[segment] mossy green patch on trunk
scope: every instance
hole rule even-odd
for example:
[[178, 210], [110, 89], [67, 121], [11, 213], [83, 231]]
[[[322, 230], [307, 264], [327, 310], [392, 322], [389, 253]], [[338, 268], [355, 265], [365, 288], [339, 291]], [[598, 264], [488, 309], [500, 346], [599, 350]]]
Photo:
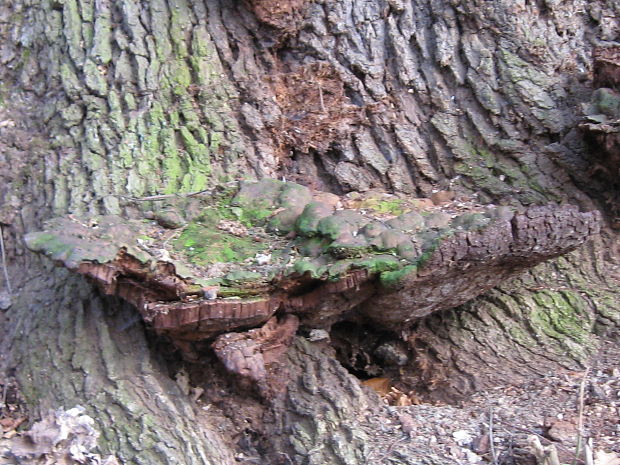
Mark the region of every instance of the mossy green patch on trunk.
[[532, 298], [535, 304], [531, 317], [537, 331], [543, 332], [546, 336], [556, 340], [563, 347], [578, 358], [585, 358], [591, 345], [595, 343], [591, 338], [593, 324], [590, 314], [586, 309], [588, 304], [580, 295], [572, 291], [566, 290], [557, 291], [549, 289], [533, 293]]
[[175, 247], [178, 251], [182, 251], [192, 263], [202, 266], [220, 262], [241, 262], [246, 259], [253, 257], [258, 253], [266, 249], [269, 245], [257, 242], [249, 237], [239, 237], [217, 229], [217, 223], [193, 223], [187, 226], [175, 242]]
[[408, 265], [404, 267], [396, 270], [386, 271], [380, 273], [380, 284], [384, 287], [390, 289], [399, 287], [405, 277], [416, 272], [418, 268], [416, 265]]

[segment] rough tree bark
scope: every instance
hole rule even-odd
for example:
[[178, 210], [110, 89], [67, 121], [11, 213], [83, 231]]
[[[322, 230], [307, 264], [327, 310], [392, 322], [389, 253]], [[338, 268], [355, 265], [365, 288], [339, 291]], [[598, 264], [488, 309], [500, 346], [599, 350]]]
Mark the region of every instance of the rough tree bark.
[[[134, 197], [196, 191], [233, 179], [281, 176], [337, 194], [380, 188], [428, 198], [435, 190], [450, 190], [483, 203], [524, 206], [554, 202], [575, 204], [586, 210], [600, 209], [608, 222], [602, 233], [577, 251], [541, 266], [461, 307], [424, 317], [404, 337], [414, 355], [405, 380], [430, 398], [451, 399], [479, 389], [554, 370], [580, 366], [596, 348], [597, 337], [620, 324], [614, 293], [619, 277], [617, 232], [610, 225], [616, 212], [617, 186], [591, 167], [595, 159], [577, 126], [592, 92], [592, 54], [596, 47], [618, 46], [620, 7], [617, 1], [346, 0], [284, 1], [258, 0], [14, 0], [0, 4], [0, 218], [12, 283], [11, 306], [4, 314], [3, 366], [17, 377], [35, 417], [49, 408], [85, 405], [102, 432], [101, 450], [116, 455], [125, 463], [235, 463], [238, 452], [262, 457], [263, 463], [362, 464], [373, 454], [373, 431], [364, 427], [366, 415], [382, 415], [325, 341], [313, 344], [300, 335], [288, 353], [287, 395], [267, 406], [231, 382], [212, 356], [186, 367], [193, 385], [202, 385], [213, 411], [203, 412], [172, 379], [182, 364], [163, 341], [151, 337], [130, 306], [96, 293], [86, 282], [25, 251], [22, 234], [40, 228], [44, 219], [69, 213], [137, 215]], [[402, 463], [432, 463], [434, 458], [412, 450]], [[347, 329], [345, 339], [356, 337], [356, 329]]]

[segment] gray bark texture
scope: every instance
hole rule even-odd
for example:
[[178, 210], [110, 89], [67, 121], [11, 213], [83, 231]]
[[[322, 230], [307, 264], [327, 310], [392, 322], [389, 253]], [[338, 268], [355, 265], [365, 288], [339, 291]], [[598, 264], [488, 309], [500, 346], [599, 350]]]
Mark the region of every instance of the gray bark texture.
[[[617, 214], [618, 185], [592, 167], [597, 159], [577, 127], [594, 91], [592, 55], [596, 49], [620, 46], [620, 4], [615, 0], [283, 0], [11, 0], [0, 3], [0, 218], [11, 288], [1, 277], [3, 310], [2, 365], [17, 378], [34, 419], [49, 409], [84, 405], [101, 432], [100, 449], [127, 464], [361, 464], [385, 455], [377, 426], [389, 414], [349, 371], [366, 369], [346, 360], [355, 352], [373, 350], [359, 328], [341, 326], [328, 341], [310, 342], [302, 327], [280, 365], [280, 393], [267, 403], [251, 387], [232, 380], [211, 352], [192, 364], [181, 361], [168, 342], [154, 336], [129, 304], [100, 294], [84, 280], [27, 251], [21, 238], [50, 217], [69, 214], [113, 214], [137, 217], [136, 197], [193, 192], [236, 179], [280, 177], [337, 194], [381, 189], [425, 198], [441, 190], [484, 204], [527, 206], [569, 202], [585, 210], [600, 210], [605, 221], [601, 233], [577, 250], [541, 265], [459, 307], [427, 315], [394, 339], [409, 353], [400, 380], [428, 399], [452, 400], [478, 390], [552, 371], [581, 367], [596, 350], [598, 337], [616, 332], [620, 319], [615, 295], [620, 277]], [[398, 464], [451, 463], [449, 459], [403, 447]], [[197, 403], [183, 382], [205, 390]]]

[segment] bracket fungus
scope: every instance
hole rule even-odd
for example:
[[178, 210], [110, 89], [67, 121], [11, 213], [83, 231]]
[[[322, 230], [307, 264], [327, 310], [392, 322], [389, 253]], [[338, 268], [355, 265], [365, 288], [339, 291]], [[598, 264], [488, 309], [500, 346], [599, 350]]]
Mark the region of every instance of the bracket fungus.
[[[107, 216], [84, 219], [73, 216], [48, 220], [43, 231], [26, 235], [27, 247], [94, 281], [105, 294], [116, 295], [132, 303], [155, 332], [169, 336], [179, 347], [189, 352], [194, 341], [215, 340], [212, 346], [228, 368], [250, 379], [259, 380], [267, 362], [245, 354], [257, 354], [256, 344], [287, 345], [297, 327], [328, 329], [342, 319], [372, 322], [388, 329], [401, 329], [432, 312], [456, 306], [479, 295], [522, 270], [575, 249], [600, 228], [598, 212], [581, 212], [574, 206], [539, 206], [516, 211], [507, 207], [486, 207], [469, 203], [450, 202], [436, 206], [431, 202], [374, 192], [337, 197], [288, 182], [265, 180], [258, 182], [241, 182], [236, 188], [215, 190], [208, 195], [176, 197], [159, 207], [183, 216], [183, 221], [163, 222]], [[247, 335], [223, 336], [227, 333], [248, 331]], [[279, 348], [270, 357], [282, 352]]]

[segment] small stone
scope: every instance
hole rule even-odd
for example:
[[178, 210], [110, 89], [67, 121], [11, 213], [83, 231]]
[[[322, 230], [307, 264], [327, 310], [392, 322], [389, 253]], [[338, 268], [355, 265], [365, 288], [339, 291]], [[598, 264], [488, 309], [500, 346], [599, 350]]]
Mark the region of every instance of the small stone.
[[330, 339], [329, 333], [326, 330], [322, 329], [312, 329], [309, 333], [309, 335], [307, 339], [311, 342], [325, 341], [329, 341]]
[[482, 462], [482, 457], [478, 455], [470, 450], [466, 449], [463, 449], [464, 452], [469, 463], [474, 464]]
[[270, 263], [271, 261], [272, 256], [269, 252], [269, 254], [262, 254], [258, 253], [260, 254], [256, 254], [255, 259], [257, 264], [260, 265], [265, 265]]
[[381, 344], [375, 351], [374, 354], [385, 362], [392, 365], [403, 366], [409, 361], [409, 352], [405, 344], [399, 341], [392, 341]]
[[[490, 437], [488, 433], [486, 433], [474, 439], [472, 444], [472, 448], [477, 454], [481, 454], [483, 455], [489, 452], [490, 448]], [[495, 437], [494, 439], [500, 439]]]
[[401, 423], [402, 429], [403, 432], [412, 436], [415, 432], [418, 426], [416, 422], [410, 414], [404, 413], [398, 413], [398, 417]]
[[473, 438], [469, 432], [465, 430], [458, 430], [453, 433], [452, 432], [452, 436], [457, 443], [461, 446], [463, 446], [471, 443]]
[[576, 426], [573, 422], [564, 420], [557, 420], [552, 423], [547, 433], [550, 439], [564, 443], [572, 443], [576, 439], [577, 431]]
[[204, 393], [204, 389], [200, 387], [192, 387], [190, 390], [192, 401], [196, 402], [202, 395]]
[[344, 233], [329, 245], [328, 252], [333, 256], [341, 259], [348, 258], [360, 257], [367, 253], [369, 248], [369, 244], [366, 240], [364, 236], [359, 236], [355, 237], [350, 233]]
[[0, 291], [0, 310], [6, 310], [10, 308], [12, 304], [12, 300], [10, 294], [6, 291]]
[[232, 205], [239, 206], [245, 208], [270, 208], [277, 204], [278, 199], [285, 183], [277, 180], [268, 178], [258, 182], [250, 181], [242, 182], [239, 191], [232, 201]]
[[215, 300], [217, 297], [219, 289], [219, 286], [208, 286], [203, 288], [204, 297], [208, 300]]
[[176, 211], [161, 211], [153, 213], [153, 219], [162, 227], [168, 229], [177, 229], [182, 227], [187, 224], [186, 220]]

